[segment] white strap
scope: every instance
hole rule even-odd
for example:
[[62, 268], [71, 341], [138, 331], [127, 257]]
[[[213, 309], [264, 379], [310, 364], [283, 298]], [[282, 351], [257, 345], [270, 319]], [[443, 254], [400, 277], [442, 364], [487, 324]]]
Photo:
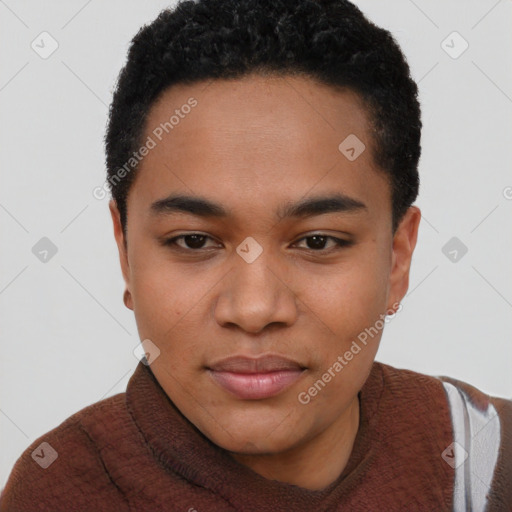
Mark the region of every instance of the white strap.
[[449, 452], [454, 455], [454, 461], [450, 464], [455, 468], [454, 505], [454, 512], [484, 512], [487, 504], [487, 495], [490, 489], [498, 457], [501, 433], [499, 417], [494, 407], [491, 403], [485, 411], [479, 410], [465, 391], [447, 382], [442, 382], [449, 400], [454, 436], [453, 444], [449, 448]]

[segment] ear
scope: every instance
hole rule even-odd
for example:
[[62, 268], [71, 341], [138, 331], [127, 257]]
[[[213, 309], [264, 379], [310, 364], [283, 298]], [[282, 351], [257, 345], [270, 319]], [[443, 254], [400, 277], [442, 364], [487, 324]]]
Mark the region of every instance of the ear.
[[125, 291], [125, 304], [128, 308], [133, 310], [132, 295], [130, 287], [130, 271], [127, 252], [127, 246], [121, 223], [120, 214], [116, 202], [112, 199], [109, 203], [109, 207], [112, 219], [115, 239], [118, 249], [120, 262], [122, 273], [126, 286], [127, 294]]
[[413, 252], [415, 248], [421, 216], [421, 212], [419, 208], [415, 206], [410, 206], [401, 221], [393, 237], [392, 254], [392, 261], [390, 279], [390, 290], [388, 302], [388, 309], [397, 310], [396, 305], [400, 302], [407, 292], [409, 285], [409, 275]]

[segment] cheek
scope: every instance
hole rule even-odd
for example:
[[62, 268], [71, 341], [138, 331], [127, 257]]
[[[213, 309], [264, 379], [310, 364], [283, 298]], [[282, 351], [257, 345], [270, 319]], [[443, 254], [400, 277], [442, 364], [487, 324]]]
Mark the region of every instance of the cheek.
[[134, 299], [134, 313], [140, 339], [150, 339], [159, 349], [162, 357], [153, 364], [158, 365], [165, 361], [166, 369], [183, 378], [192, 377], [201, 356], [204, 352], [204, 339], [205, 333], [204, 324], [207, 306], [212, 298], [219, 276], [215, 272], [205, 273], [198, 277], [198, 273], [191, 265], [188, 269], [174, 265], [165, 258], [147, 257], [136, 260], [132, 268], [132, 287]]
[[166, 317], [171, 313], [170, 322], [176, 313], [183, 313], [200, 300], [201, 289], [206, 287], [197, 279], [197, 275], [192, 266], [187, 267], [173, 263], [164, 250], [150, 246], [144, 248], [142, 240], [138, 251], [132, 256], [131, 267], [132, 287], [138, 309], [151, 313], [161, 313]]
[[387, 294], [386, 268], [378, 267], [374, 261], [371, 265], [352, 265], [344, 267], [340, 265], [338, 269], [321, 276], [314, 276], [303, 274], [302, 296], [300, 297], [309, 310], [309, 316], [313, 315], [331, 334], [343, 337], [357, 335], [360, 330], [373, 323], [386, 308]]
[[193, 291], [190, 284], [188, 286], [182, 277], [175, 271], [170, 263], [150, 256], [145, 257], [139, 254], [134, 258], [131, 268], [131, 286], [134, 303], [134, 313], [140, 335], [146, 338], [160, 338], [180, 320], [186, 312], [192, 307], [189, 303], [194, 300]]

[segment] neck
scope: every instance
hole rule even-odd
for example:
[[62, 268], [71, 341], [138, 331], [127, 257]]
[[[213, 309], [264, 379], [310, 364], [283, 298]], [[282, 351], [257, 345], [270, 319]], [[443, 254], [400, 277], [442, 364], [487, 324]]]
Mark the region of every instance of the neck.
[[314, 438], [299, 447], [293, 448], [285, 452], [263, 455], [231, 453], [234, 459], [266, 478], [299, 486], [311, 490], [323, 490], [337, 479], [347, 465], [355, 440], [359, 426], [359, 400], [357, 394], [355, 399], [342, 415], [326, 429]]

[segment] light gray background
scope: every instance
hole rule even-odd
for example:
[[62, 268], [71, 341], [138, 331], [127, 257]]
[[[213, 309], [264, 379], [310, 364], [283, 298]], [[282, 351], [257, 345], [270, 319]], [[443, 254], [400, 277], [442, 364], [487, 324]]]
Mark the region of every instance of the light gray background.
[[[1, 354], [0, 367], [0, 488], [4, 485], [13, 464], [30, 443], [85, 406], [122, 391], [138, 362], [132, 352], [139, 340], [132, 312], [123, 306], [122, 295], [124, 289], [106, 199], [96, 200], [91, 190], [104, 183], [103, 137], [113, 86], [125, 59], [129, 41], [141, 26], [174, 2], [122, 0], [56, 1], [0, 0], [0, 55], [1, 158], [0, 219], [1, 232], [0, 275]], [[420, 89], [424, 125], [420, 166], [421, 190], [417, 203], [424, 215], [412, 267], [411, 286], [398, 316], [386, 327], [377, 360], [432, 375], [448, 375], [464, 380], [491, 394], [512, 397], [512, 264], [512, 136], [512, 0], [359, 0], [355, 3], [377, 24], [391, 31], [403, 48]], [[48, 59], [42, 59], [30, 46], [43, 30], [49, 32], [60, 46]], [[469, 48], [455, 60], [440, 45], [455, 30], [469, 43]], [[43, 237], [48, 237], [59, 250], [46, 264], [35, 257], [31, 248]], [[453, 263], [441, 250], [454, 235], [468, 247], [468, 253]], [[461, 41], [447, 39], [456, 52]]]

